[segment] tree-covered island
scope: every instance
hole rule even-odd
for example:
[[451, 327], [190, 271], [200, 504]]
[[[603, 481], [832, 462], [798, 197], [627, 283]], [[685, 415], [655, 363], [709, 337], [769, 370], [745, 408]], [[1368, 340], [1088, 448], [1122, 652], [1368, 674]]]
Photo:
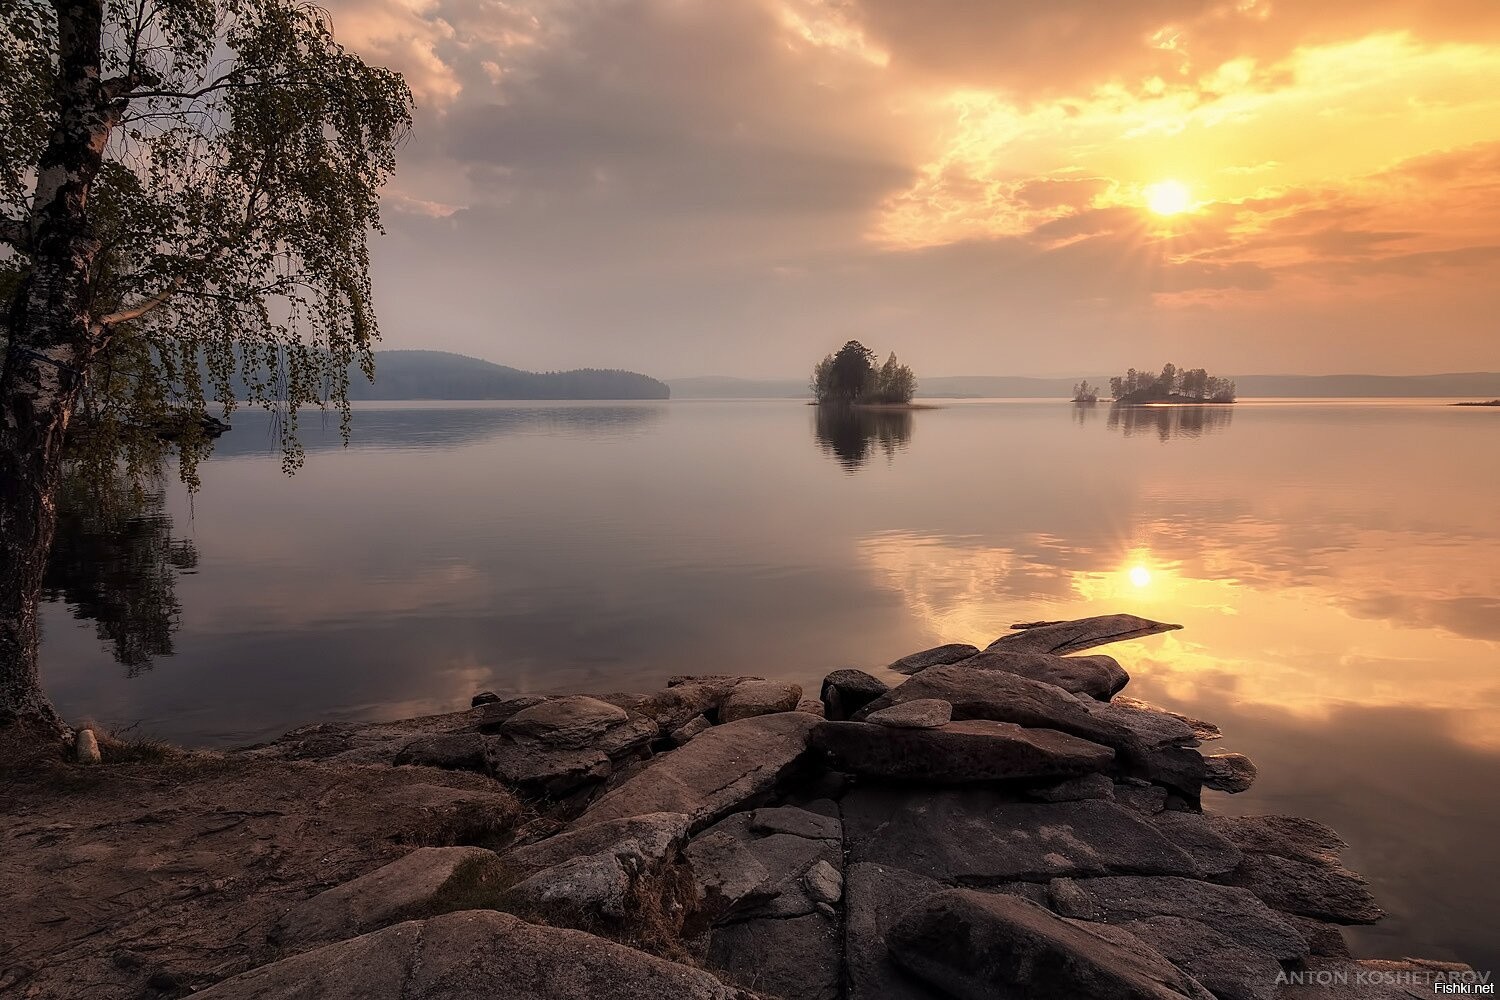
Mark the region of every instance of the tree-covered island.
[[883, 365], [875, 366], [876, 353], [855, 340], [850, 340], [835, 354], [827, 355], [815, 365], [809, 384], [815, 402], [819, 404], [909, 406], [915, 394], [917, 380], [911, 368], [899, 363], [894, 352], [890, 353]]
[[1209, 375], [1204, 369], [1181, 369], [1168, 362], [1157, 375], [1131, 368], [1125, 375], [1112, 377], [1110, 381], [1111, 394], [1116, 404], [1183, 403], [1233, 403], [1236, 398], [1236, 387], [1232, 380]]

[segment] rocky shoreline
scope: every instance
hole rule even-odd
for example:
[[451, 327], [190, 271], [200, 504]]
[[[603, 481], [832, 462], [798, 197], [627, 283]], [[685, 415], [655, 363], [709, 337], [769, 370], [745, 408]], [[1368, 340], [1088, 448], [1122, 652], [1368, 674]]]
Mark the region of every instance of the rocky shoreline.
[[[328, 797], [346, 782], [372, 782], [361, 801], [396, 817], [416, 787], [446, 832], [395, 836], [355, 877], [277, 878], [276, 898], [236, 932], [232, 957], [174, 976], [111, 959], [122, 996], [467, 998], [472, 997], [856, 1000], [1035, 997], [1242, 1000], [1405, 997], [1474, 975], [1465, 965], [1352, 959], [1339, 928], [1381, 919], [1364, 879], [1339, 863], [1344, 844], [1331, 829], [1295, 816], [1220, 816], [1201, 809], [1202, 788], [1243, 792], [1256, 778], [1248, 758], [1200, 750], [1221, 735], [1213, 725], [1121, 696], [1129, 675], [1112, 656], [1070, 654], [1179, 627], [1119, 615], [1020, 626], [985, 649], [954, 643], [908, 655], [890, 666], [908, 679], [894, 687], [859, 669], [830, 672], [815, 699], [793, 685], [752, 677], [676, 676], [663, 691], [592, 696], [476, 696], [469, 711], [379, 725], [303, 727], [270, 744], [216, 757], [219, 765], [273, 774], [290, 787], [313, 776]], [[39, 968], [0, 977], [48, 997]], [[284, 811], [254, 838], [275, 842]], [[37, 835], [24, 824], [7, 842]], [[400, 795], [378, 783], [400, 778]]]

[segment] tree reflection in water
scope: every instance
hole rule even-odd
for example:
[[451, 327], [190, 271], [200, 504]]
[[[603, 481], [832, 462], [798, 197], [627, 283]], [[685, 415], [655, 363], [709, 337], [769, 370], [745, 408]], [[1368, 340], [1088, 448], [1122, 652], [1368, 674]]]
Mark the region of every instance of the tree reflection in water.
[[910, 410], [887, 410], [844, 405], [824, 404], [815, 407], [815, 436], [823, 451], [833, 456], [846, 471], [853, 472], [865, 465], [877, 449], [885, 454], [888, 462], [898, 451], [906, 449], [912, 436], [913, 416]]
[[69, 472], [59, 493], [56, 536], [44, 578], [43, 600], [65, 602], [75, 619], [94, 622], [97, 636], [111, 647], [114, 658], [133, 676], [153, 666], [155, 658], [172, 655], [181, 609], [175, 590], [176, 575], [196, 569], [199, 554], [190, 540], [173, 538], [173, 520], [165, 510], [165, 479], [158, 474], [137, 485], [122, 468], [116, 474], [97, 475], [98, 468], [78, 466]]
[[1107, 424], [1110, 429], [1120, 431], [1126, 436], [1155, 432], [1163, 442], [1176, 437], [1196, 438], [1208, 433], [1226, 429], [1232, 421], [1233, 404], [1151, 405], [1118, 404], [1111, 407]]

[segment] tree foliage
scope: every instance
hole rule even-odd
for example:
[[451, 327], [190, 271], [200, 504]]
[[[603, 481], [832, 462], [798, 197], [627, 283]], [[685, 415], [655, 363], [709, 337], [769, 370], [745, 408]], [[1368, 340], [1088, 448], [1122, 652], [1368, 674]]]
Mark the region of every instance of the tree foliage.
[[[87, 296], [91, 341], [85, 354], [86, 385], [80, 405], [98, 454], [144, 462], [158, 441], [146, 429], [170, 411], [202, 413], [211, 399], [232, 410], [237, 366], [254, 402], [279, 410], [286, 467], [301, 463], [295, 428], [300, 406], [332, 404], [349, 421], [346, 394], [351, 363], [369, 371], [377, 329], [371, 309], [367, 233], [380, 230], [378, 191], [395, 166], [395, 152], [410, 123], [410, 94], [399, 74], [367, 65], [334, 41], [327, 11], [299, 0], [78, 0], [78, 10], [59, 4], [66, 20], [90, 9], [98, 16], [98, 80], [104, 160], [88, 185], [82, 222], [95, 249]], [[62, 27], [52, 4], [42, 0], [11, 0], [0, 17], [0, 212], [9, 249], [11, 315], [20, 304], [42, 224], [31, 214], [52, 170], [44, 160], [70, 95], [58, 83]], [[205, 441], [182, 438], [182, 474], [190, 483]], [[66, 29], [87, 30], [86, 17]]]
[[1134, 403], [1173, 401], [1228, 403], [1236, 401], [1236, 383], [1227, 379], [1210, 375], [1203, 369], [1179, 369], [1169, 362], [1156, 374], [1131, 368], [1125, 375], [1112, 377], [1110, 381], [1111, 394], [1117, 402]]
[[816, 403], [875, 403], [902, 404], [911, 402], [917, 387], [917, 380], [910, 367], [899, 363], [895, 354], [891, 353], [880, 367], [874, 364], [877, 354], [857, 341], [851, 339], [835, 354], [826, 356], [815, 364], [809, 385]]

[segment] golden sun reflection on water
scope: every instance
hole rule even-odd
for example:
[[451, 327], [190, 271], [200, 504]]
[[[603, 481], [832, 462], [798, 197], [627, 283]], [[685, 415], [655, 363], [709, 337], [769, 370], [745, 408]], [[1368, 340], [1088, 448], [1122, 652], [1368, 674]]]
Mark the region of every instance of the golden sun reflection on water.
[[[1250, 708], [1263, 707], [1317, 722], [1342, 707], [1416, 709], [1442, 711], [1451, 736], [1481, 750], [1500, 751], [1500, 689], [1496, 683], [1494, 643], [1436, 625], [1373, 614], [1350, 584], [1333, 575], [1280, 584], [1269, 578], [1196, 577], [1186, 562], [1154, 557], [1144, 550], [1117, 552], [1074, 550], [1051, 538], [1029, 538], [1016, 548], [985, 546], [971, 539], [888, 532], [865, 539], [861, 558], [883, 584], [899, 593], [912, 614], [925, 623], [933, 643], [967, 641], [983, 647], [1017, 621], [1071, 618], [1120, 611], [1183, 624], [1184, 630], [1100, 649], [1118, 658], [1133, 675], [1139, 695], [1180, 704], [1225, 699]], [[1234, 565], [1231, 553], [1209, 553], [1195, 565]]]

